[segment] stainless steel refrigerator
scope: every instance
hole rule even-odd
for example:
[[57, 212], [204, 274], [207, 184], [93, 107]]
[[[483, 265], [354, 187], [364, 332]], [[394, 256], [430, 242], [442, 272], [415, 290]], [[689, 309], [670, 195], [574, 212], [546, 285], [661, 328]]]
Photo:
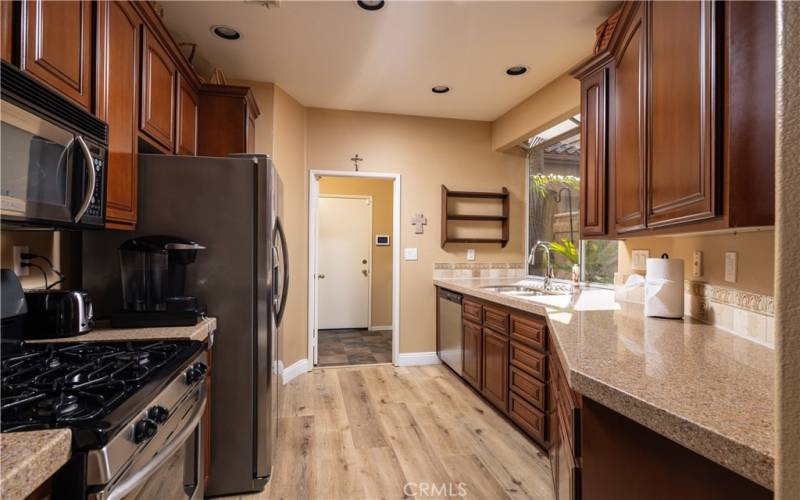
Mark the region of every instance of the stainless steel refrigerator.
[[205, 495], [214, 496], [262, 490], [270, 476], [276, 434], [278, 390], [277, 340], [287, 296], [288, 282], [288, 256], [282, 224], [282, 184], [271, 159], [263, 155], [239, 155], [225, 158], [152, 155], [140, 155], [138, 224], [135, 232], [104, 231], [83, 233], [83, 285], [93, 298], [96, 316], [107, 316], [122, 305], [118, 246], [126, 240], [140, 235], [163, 234], [184, 237], [205, 246], [187, 272], [186, 293], [207, 304], [208, 314], [219, 321], [212, 352], [211, 431], [211, 453], [210, 476]]

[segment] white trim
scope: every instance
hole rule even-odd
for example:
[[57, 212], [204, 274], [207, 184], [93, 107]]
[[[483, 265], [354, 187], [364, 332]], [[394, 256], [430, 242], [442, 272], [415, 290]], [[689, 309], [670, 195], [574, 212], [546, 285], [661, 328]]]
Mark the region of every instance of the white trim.
[[338, 170], [313, 170], [309, 171], [308, 244], [309, 244], [308, 265], [308, 359], [312, 368], [316, 360], [316, 347], [315, 336], [317, 329], [317, 319], [316, 315], [318, 296], [316, 272], [318, 229], [317, 220], [319, 189], [319, 178], [323, 176], [340, 177], [355, 177], [393, 180], [393, 207], [392, 292], [392, 361], [394, 365], [399, 365], [399, 349], [401, 329], [400, 318], [400, 265], [401, 231], [400, 223], [401, 211], [401, 174], [370, 172], [358, 172]]
[[[374, 203], [372, 195], [355, 195], [333, 194], [320, 194], [319, 198], [357, 199], [366, 200], [369, 208], [369, 229], [367, 265], [368, 281], [367, 302], [368, 306], [367, 317], [367, 328], [371, 331], [372, 321], [372, 290], [373, 270], [372, 265], [373, 257], [372, 253], [374, 225], [373, 218]], [[318, 261], [314, 268], [318, 270]]]
[[310, 367], [308, 359], [304, 358], [297, 361], [291, 365], [281, 370], [281, 374], [282, 384], [285, 385], [298, 376], [310, 371]]
[[374, 326], [376, 325], [372, 325], [369, 327], [369, 331], [388, 331], [392, 330], [392, 325], [382, 325]]
[[399, 356], [398, 366], [412, 366], [431, 365], [440, 364], [441, 362], [436, 352], [431, 352], [401, 353]]

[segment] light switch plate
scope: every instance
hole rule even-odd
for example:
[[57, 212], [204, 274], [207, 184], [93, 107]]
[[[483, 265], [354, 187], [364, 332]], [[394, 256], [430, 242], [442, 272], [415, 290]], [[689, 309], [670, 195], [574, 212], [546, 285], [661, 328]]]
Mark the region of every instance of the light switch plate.
[[737, 279], [737, 266], [738, 256], [737, 252], [725, 252], [725, 281], [732, 283], [736, 283]]
[[646, 271], [646, 263], [649, 256], [649, 250], [632, 250], [631, 269], [635, 271]]
[[405, 248], [404, 251], [404, 259], [407, 261], [416, 261], [418, 258], [418, 252], [417, 248]]
[[476, 258], [476, 254], [475, 249], [467, 249], [466, 259], [469, 261], [474, 261]]
[[697, 278], [702, 277], [703, 273], [703, 255], [702, 251], [695, 251], [693, 254], [692, 273], [692, 277]]
[[13, 270], [15, 274], [19, 277], [28, 276], [30, 272], [30, 268], [21, 266], [22, 261], [21, 254], [30, 252], [28, 246], [13, 246]]

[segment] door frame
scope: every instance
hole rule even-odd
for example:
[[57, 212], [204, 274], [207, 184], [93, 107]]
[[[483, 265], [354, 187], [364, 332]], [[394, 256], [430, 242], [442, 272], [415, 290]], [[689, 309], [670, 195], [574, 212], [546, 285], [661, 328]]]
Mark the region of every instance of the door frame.
[[[367, 300], [368, 310], [367, 314], [368, 316], [368, 329], [372, 330], [372, 319], [371, 315], [372, 309], [372, 262], [373, 228], [373, 197], [369, 195], [354, 195], [332, 194], [320, 194], [318, 200], [322, 198], [353, 199], [367, 200], [369, 209], [369, 227], [368, 250], [368, 254], [367, 258], [368, 262], [368, 302]], [[318, 259], [319, 257], [319, 252], [317, 252], [317, 260], [315, 269], [318, 269], [319, 265]], [[319, 246], [319, 237], [317, 233], [316, 245]], [[318, 317], [318, 308], [317, 315]]]
[[401, 330], [400, 317], [400, 258], [401, 238], [400, 227], [401, 205], [401, 175], [396, 173], [360, 172], [339, 170], [311, 169], [309, 175], [308, 238], [309, 246], [307, 270], [308, 270], [308, 304], [307, 315], [308, 333], [308, 354], [309, 370], [316, 366], [317, 325], [318, 282], [317, 277], [318, 231], [319, 179], [323, 177], [351, 177], [369, 179], [384, 179], [393, 181], [392, 266], [392, 364], [397, 366], [398, 362]]

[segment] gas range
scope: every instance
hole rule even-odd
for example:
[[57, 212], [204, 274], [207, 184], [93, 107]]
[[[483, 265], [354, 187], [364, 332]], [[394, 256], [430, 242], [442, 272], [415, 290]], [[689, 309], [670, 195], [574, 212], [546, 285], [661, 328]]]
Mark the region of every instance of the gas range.
[[[80, 343], [72, 344], [22, 344], [17, 352], [9, 353], [4, 349], [0, 364], [2, 395], [0, 402], [0, 431], [7, 432], [68, 427], [72, 431], [73, 459], [54, 477], [54, 493], [62, 492], [65, 498], [146, 498], [164, 494], [164, 484], [174, 484], [174, 491], [168, 492], [171, 498], [202, 498], [202, 449], [199, 430], [206, 397], [203, 382], [207, 368], [205, 343], [189, 341], [161, 342]], [[171, 470], [174, 476], [176, 469], [185, 471], [182, 477], [164, 477], [159, 471]]]

